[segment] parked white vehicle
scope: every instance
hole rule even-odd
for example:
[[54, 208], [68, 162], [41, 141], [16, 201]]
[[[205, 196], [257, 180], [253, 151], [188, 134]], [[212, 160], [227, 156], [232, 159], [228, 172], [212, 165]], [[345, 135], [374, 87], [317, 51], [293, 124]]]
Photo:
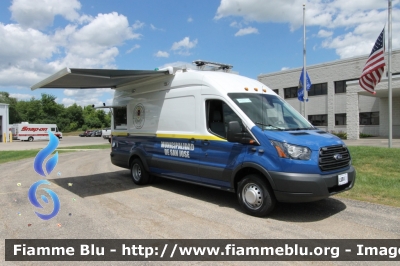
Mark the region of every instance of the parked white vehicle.
[[111, 128], [106, 128], [102, 130], [102, 136], [104, 139], [108, 139], [109, 142], [111, 142]]
[[13, 139], [24, 141], [43, 140], [48, 140], [49, 136], [48, 131], [50, 130], [56, 136], [60, 139], [62, 139], [62, 132], [59, 131], [57, 125], [55, 124], [30, 124], [27, 122], [23, 122], [19, 124], [13, 124], [11, 128], [11, 131], [13, 135]]

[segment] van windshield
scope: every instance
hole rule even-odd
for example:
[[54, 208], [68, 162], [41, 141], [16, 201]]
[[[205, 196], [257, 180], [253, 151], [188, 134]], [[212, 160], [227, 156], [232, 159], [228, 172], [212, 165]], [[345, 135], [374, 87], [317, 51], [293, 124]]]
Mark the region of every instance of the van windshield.
[[312, 125], [291, 106], [276, 95], [264, 94], [236, 93], [228, 93], [228, 95], [241, 110], [259, 127], [264, 130], [296, 130], [315, 129]]

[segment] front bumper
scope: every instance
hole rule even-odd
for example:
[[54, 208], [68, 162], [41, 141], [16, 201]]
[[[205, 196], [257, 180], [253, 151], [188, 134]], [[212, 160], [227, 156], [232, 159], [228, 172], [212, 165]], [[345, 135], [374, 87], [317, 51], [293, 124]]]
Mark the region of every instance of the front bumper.
[[[354, 185], [356, 177], [356, 170], [351, 166], [347, 170], [332, 174], [323, 175], [317, 174], [303, 174], [295, 173], [273, 172], [268, 172], [273, 180], [275, 186], [274, 191], [277, 200], [281, 202], [306, 202], [317, 201], [328, 197], [338, 193], [346, 191], [352, 188]], [[348, 183], [340, 186], [338, 184], [338, 175], [343, 174], [348, 173]]]

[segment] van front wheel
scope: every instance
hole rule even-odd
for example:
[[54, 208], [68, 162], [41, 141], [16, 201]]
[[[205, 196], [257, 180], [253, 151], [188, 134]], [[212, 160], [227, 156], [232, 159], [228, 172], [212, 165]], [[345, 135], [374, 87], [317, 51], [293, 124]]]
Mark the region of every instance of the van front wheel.
[[238, 183], [237, 196], [240, 204], [244, 211], [249, 214], [254, 216], [261, 217], [265, 216], [271, 212], [275, 206], [276, 200], [273, 194], [272, 190], [267, 182], [258, 175], [251, 174], [246, 176]]
[[149, 181], [149, 174], [145, 169], [140, 159], [134, 159], [131, 165], [131, 173], [132, 179], [135, 184], [142, 185], [147, 184]]

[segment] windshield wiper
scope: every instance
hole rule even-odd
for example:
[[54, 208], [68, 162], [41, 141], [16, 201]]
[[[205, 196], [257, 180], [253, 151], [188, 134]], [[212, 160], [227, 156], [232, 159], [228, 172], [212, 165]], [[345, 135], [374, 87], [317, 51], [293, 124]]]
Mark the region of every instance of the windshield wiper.
[[285, 129], [283, 129], [278, 127], [270, 124], [265, 124], [258, 122], [254, 122], [255, 124], [268, 127], [272, 127], [273, 128], [281, 131]]

